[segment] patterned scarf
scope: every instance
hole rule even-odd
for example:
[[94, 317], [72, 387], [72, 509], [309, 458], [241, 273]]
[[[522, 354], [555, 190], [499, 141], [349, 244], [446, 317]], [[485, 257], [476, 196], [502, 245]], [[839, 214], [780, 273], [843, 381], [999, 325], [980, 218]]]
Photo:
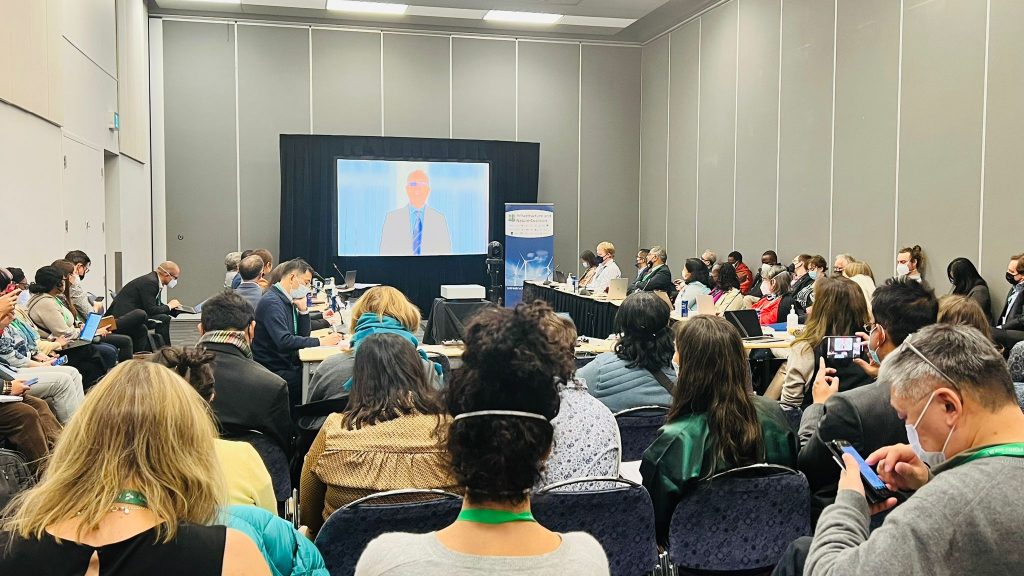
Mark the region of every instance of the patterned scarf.
[[204, 333], [200, 339], [198, 344], [209, 343], [215, 343], [232, 345], [240, 350], [246, 357], [251, 359], [253, 356], [250, 345], [247, 340], [245, 333], [241, 331], [221, 330], [212, 330]]

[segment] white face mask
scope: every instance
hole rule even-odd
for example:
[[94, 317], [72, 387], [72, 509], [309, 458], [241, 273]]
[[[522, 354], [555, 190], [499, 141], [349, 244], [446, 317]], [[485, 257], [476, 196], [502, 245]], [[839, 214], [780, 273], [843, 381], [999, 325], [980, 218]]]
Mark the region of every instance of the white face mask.
[[590, 265], [588, 264], [590, 263], [584, 262], [582, 263], [582, 267], [584, 270], [589, 269]]
[[767, 276], [771, 268], [771, 264], [762, 264], [760, 268], [760, 273], [762, 277]]
[[950, 431], [940, 452], [929, 452], [925, 450], [921, 444], [916, 428], [920, 423], [934, 398], [936, 392], [933, 392], [914, 425], [905, 424], [909, 444], [920, 459], [930, 467], [934, 467], [944, 462], [946, 458], [944, 453], [953, 433], [956, 429], [955, 425]]
[[903, 263], [899, 263], [896, 268], [897, 276], [905, 276], [911, 273], [908, 264]]
[[177, 284], [178, 280], [176, 278], [172, 278], [168, 284], [167, 285], [168, 288], [174, 288]]
[[769, 296], [773, 294], [770, 283], [768, 281], [764, 281], [761, 285], [761, 291], [763, 296]]

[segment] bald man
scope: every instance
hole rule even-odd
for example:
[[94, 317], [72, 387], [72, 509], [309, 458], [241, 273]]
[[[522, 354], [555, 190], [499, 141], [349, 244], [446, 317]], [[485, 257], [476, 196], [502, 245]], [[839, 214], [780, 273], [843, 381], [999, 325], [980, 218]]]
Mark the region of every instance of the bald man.
[[406, 186], [406, 192], [409, 202], [404, 207], [388, 212], [383, 226], [379, 254], [384, 255], [448, 255], [452, 253], [450, 232], [444, 214], [427, 205], [431, 190], [428, 175], [423, 170], [415, 170], [408, 175]]
[[[165, 345], [171, 345], [169, 332], [171, 316], [176, 316], [180, 304], [176, 299], [163, 304], [161, 295], [162, 287], [174, 288], [181, 274], [180, 266], [171, 261], [164, 261], [154, 271], [127, 282], [116, 296], [106, 312], [118, 319], [118, 332], [122, 331], [121, 319], [138, 310], [144, 311], [148, 320], [157, 320], [161, 322], [155, 329]], [[144, 331], [133, 331], [132, 335], [136, 351], [149, 349], [148, 339]]]

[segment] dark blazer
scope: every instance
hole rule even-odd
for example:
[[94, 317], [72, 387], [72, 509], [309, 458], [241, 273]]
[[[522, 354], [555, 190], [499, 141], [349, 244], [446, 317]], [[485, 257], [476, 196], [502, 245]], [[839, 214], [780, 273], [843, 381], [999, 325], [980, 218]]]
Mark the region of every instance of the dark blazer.
[[167, 305], [162, 303], [160, 299], [161, 284], [155, 271], [142, 276], [135, 278], [122, 287], [107, 310], [107, 314], [118, 318], [135, 310], [144, 310], [149, 318], [160, 315], [176, 315], [176, 311], [172, 311]]
[[308, 337], [311, 331], [309, 314], [299, 314], [291, 300], [276, 287], [271, 287], [262, 297], [256, 309], [256, 324], [255, 335], [252, 345], [254, 360], [272, 372], [279, 373], [301, 367], [298, 351], [303, 348], [319, 346], [319, 339]]
[[890, 386], [874, 383], [833, 395], [824, 403], [824, 414], [818, 423], [817, 428], [799, 454], [798, 461], [799, 469], [807, 476], [812, 494], [812, 512], [815, 517], [829, 504], [835, 500], [840, 470], [827, 446], [828, 442], [838, 439], [847, 440], [865, 457], [881, 447], [908, 442], [905, 425], [890, 404]]
[[257, 283], [252, 282], [250, 283], [241, 283], [238, 287], [234, 289], [234, 292], [249, 302], [255, 312], [260, 300], [263, 296], [263, 290]]
[[[1005, 303], [1000, 314], [993, 319], [994, 326], [1008, 330], [1024, 330], [1024, 293], [1020, 293], [1016, 298], [1011, 309], [1009, 299]], [[1001, 320], [1005, 315], [1007, 318], [1006, 322], [1000, 325]]]
[[286, 381], [243, 354], [241, 350], [231, 344], [207, 342], [201, 345], [216, 356], [214, 363], [215, 393], [211, 406], [218, 420], [222, 433], [227, 435], [255, 430], [271, 438], [288, 454], [292, 453], [293, 425], [290, 415], [288, 389]]
[[629, 293], [637, 291], [662, 291], [666, 292], [671, 300], [675, 299], [677, 291], [673, 283], [671, 271], [667, 265], [663, 265], [654, 271], [645, 275], [642, 279], [638, 278], [630, 288]]
[[975, 301], [982, 309], [985, 313], [986, 316], [991, 322], [992, 318], [992, 311], [990, 291], [986, 284], [978, 284], [973, 287], [966, 296], [968, 298]]

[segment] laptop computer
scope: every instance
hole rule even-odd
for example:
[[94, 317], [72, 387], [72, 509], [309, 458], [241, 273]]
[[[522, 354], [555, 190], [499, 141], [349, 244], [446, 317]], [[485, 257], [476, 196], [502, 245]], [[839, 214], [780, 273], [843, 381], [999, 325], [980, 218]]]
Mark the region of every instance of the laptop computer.
[[183, 313], [192, 314], [197, 314], [201, 313], [203, 302], [193, 307], [183, 305], [179, 305], [179, 306], [176, 310]]
[[352, 289], [355, 287], [357, 271], [354, 270], [350, 271], [345, 271], [345, 280], [344, 289]]
[[608, 300], [622, 300], [626, 298], [628, 286], [630, 281], [628, 278], [615, 278], [610, 280], [608, 291]]
[[765, 335], [758, 319], [756, 311], [751, 309], [746, 310], [726, 311], [724, 315], [726, 319], [738, 328], [744, 341], [759, 340], [775, 340], [776, 338], [770, 335]]
[[83, 326], [77, 339], [70, 342], [66, 345], [65, 349], [71, 349], [90, 344], [95, 337], [101, 321], [102, 315], [98, 313], [90, 313]]
[[713, 297], [708, 294], [698, 294], [696, 297], [696, 314], [705, 315], [716, 315], [716, 309]]

